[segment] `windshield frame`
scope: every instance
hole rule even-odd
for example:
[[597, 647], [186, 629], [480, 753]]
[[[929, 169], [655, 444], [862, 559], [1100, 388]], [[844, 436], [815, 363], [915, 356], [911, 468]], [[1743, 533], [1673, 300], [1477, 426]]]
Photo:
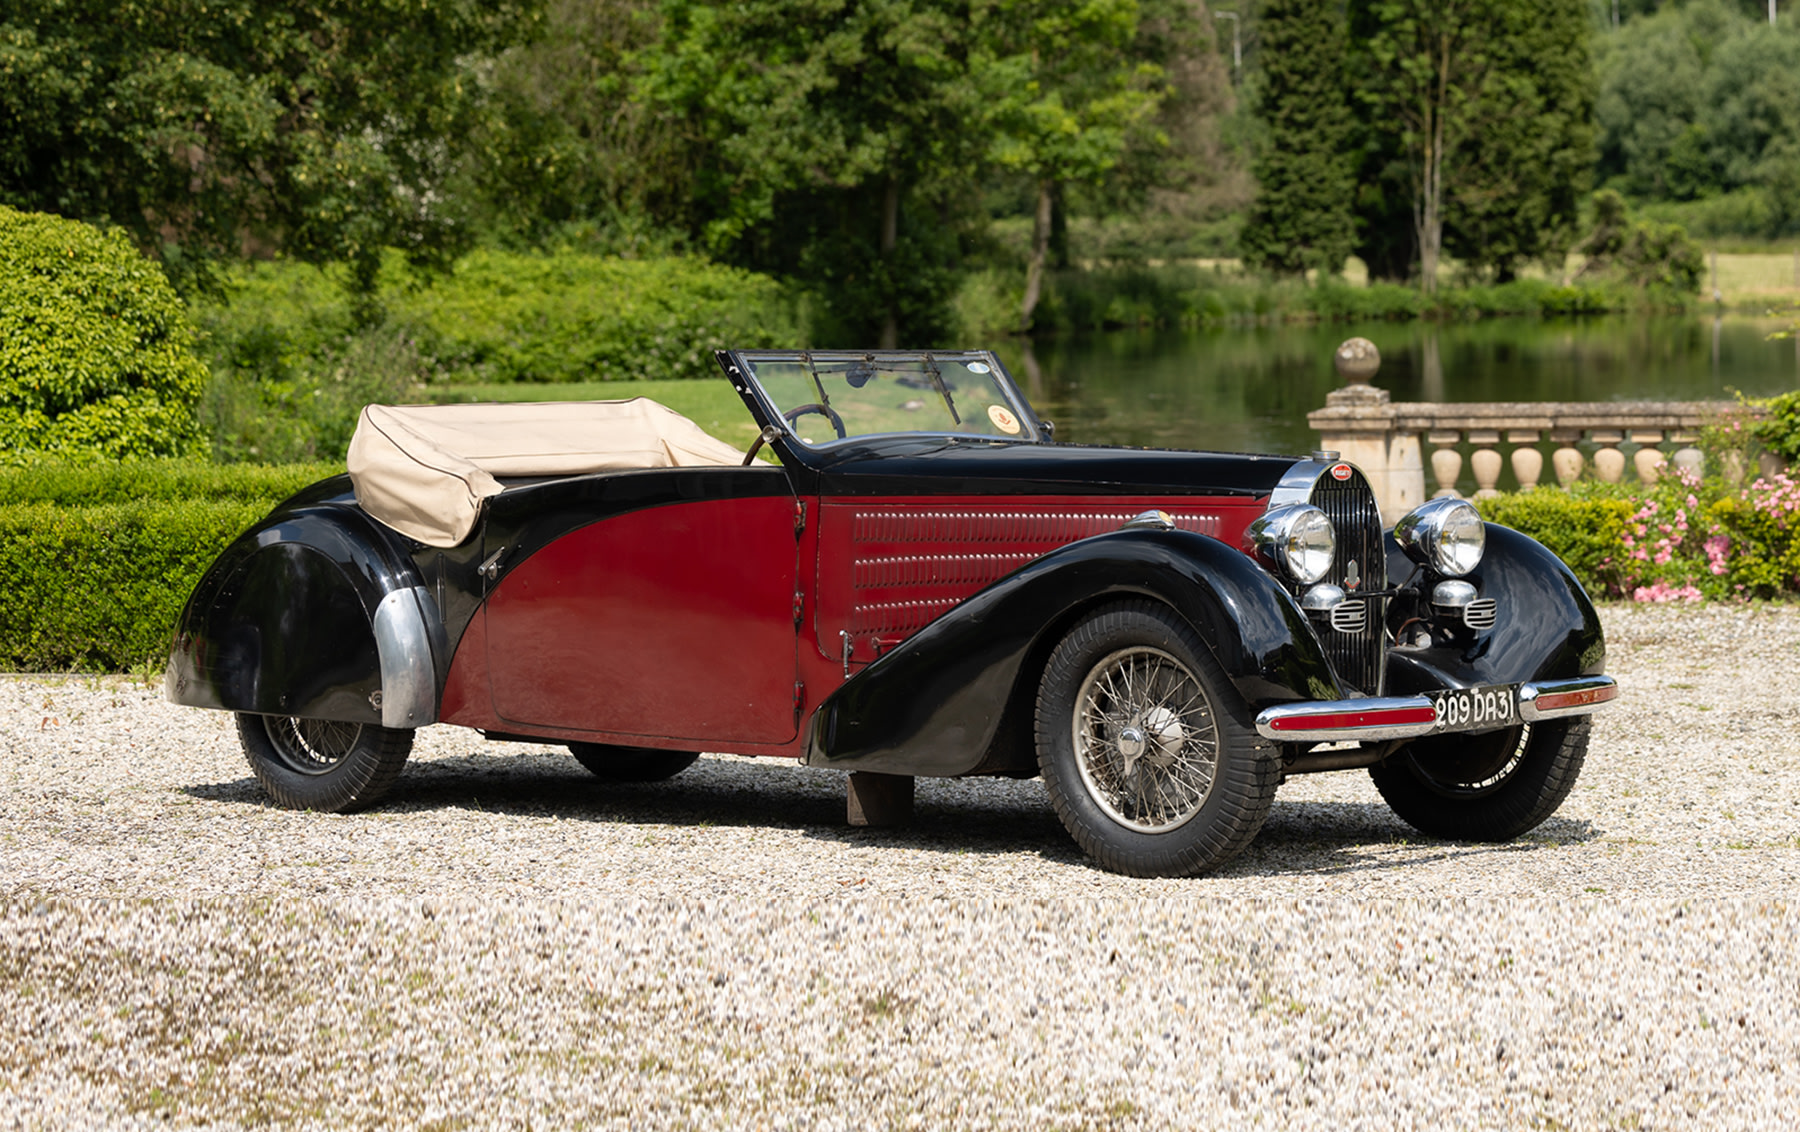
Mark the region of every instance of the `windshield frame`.
[[[797, 454], [828, 453], [836, 449], [889, 439], [927, 439], [967, 443], [1044, 444], [1050, 442], [1045, 428], [1001, 361], [989, 350], [794, 350], [759, 349], [728, 351], [726, 369], [761, 425], [779, 430], [788, 450]], [[860, 361], [882, 369], [886, 365], [917, 366], [930, 378], [936, 394], [953, 416], [965, 411], [941, 377], [940, 365], [981, 363], [988, 367], [988, 376], [1021, 427], [1017, 436], [933, 428], [859, 433], [822, 441], [805, 441], [757, 377], [757, 366], [769, 363], [805, 365], [819, 383], [819, 371], [852, 366]]]

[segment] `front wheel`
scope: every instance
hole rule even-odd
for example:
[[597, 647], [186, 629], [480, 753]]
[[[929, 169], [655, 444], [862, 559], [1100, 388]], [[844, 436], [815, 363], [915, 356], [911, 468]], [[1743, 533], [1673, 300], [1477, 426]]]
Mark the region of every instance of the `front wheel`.
[[1150, 602], [1126, 602], [1102, 608], [1075, 625], [1053, 652], [1041, 681], [1035, 712], [1039, 766], [1058, 816], [1081, 847], [1104, 869], [1135, 876], [1188, 876], [1211, 869], [1245, 849], [1262, 827], [1280, 780], [1277, 748], [1254, 732], [1250, 712], [1197, 634], [1167, 608]]
[[274, 801], [284, 808], [330, 812], [347, 812], [372, 806], [388, 793], [409, 757], [414, 733], [410, 730], [384, 728], [379, 725], [239, 713], [236, 717], [240, 740], [254, 774]]
[[1516, 726], [1480, 735], [1451, 734], [1415, 740], [1369, 772], [1376, 786], [1397, 816], [1423, 833], [1454, 840], [1503, 842], [1517, 837], [1542, 823], [1560, 806], [1577, 780], [1589, 743], [1591, 719], [1583, 717]]

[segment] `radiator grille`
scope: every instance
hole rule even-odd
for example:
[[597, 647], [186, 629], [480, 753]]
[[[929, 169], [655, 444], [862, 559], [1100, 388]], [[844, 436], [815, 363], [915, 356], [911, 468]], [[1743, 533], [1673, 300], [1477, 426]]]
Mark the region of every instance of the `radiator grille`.
[[[1341, 586], [1353, 600], [1368, 592], [1387, 588], [1381, 518], [1371, 489], [1362, 474], [1351, 467], [1349, 477], [1340, 481], [1329, 471], [1319, 477], [1308, 501], [1322, 510], [1330, 520], [1337, 535], [1337, 552], [1331, 569], [1324, 580]], [[1384, 639], [1385, 598], [1367, 598], [1367, 617], [1359, 631], [1321, 633], [1325, 652], [1341, 681], [1368, 695], [1381, 695], [1386, 651]]]

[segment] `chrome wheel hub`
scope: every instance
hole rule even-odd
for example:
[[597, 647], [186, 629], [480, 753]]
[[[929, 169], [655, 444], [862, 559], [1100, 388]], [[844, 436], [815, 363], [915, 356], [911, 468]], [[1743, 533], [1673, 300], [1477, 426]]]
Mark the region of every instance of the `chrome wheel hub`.
[[1196, 678], [1183, 663], [1161, 649], [1136, 645], [1107, 655], [1093, 667], [1077, 692], [1073, 725], [1075, 755], [1087, 793], [1110, 818], [1129, 829], [1149, 833], [1166, 832], [1185, 824], [1199, 811], [1211, 792], [1218, 761], [1218, 731], [1210, 703]]

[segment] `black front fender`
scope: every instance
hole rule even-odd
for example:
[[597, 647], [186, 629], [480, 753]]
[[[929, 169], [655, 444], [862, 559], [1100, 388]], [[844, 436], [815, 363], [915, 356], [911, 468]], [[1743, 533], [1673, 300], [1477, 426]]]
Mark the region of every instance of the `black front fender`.
[[[1388, 652], [1386, 688], [1394, 696], [1449, 688], [1550, 680], [1602, 674], [1605, 664], [1605, 645], [1599, 618], [1590, 598], [1569, 568], [1542, 544], [1511, 528], [1486, 524], [1486, 549], [1479, 567], [1464, 579], [1474, 584], [1481, 596], [1497, 601], [1497, 622], [1492, 630], [1441, 637], [1425, 648], [1397, 647]], [[1390, 577], [1406, 577], [1414, 569], [1391, 537], [1387, 539]], [[1402, 622], [1412, 611], [1397, 607], [1391, 611], [1391, 619]]]
[[1210, 537], [1179, 531], [1120, 531], [1082, 540], [1048, 553], [960, 604], [860, 672], [820, 704], [808, 736], [807, 763], [900, 774], [954, 777], [981, 766], [1008, 710], [1036, 693], [1019, 682], [1034, 679], [1043, 659], [1084, 611], [1111, 600], [1142, 596], [1168, 605], [1197, 631], [1246, 702], [1256, 709], [1284, 702], [1340, 698], [1343, 693], [1304, 615], [1278, 583], [1242, 553]]
[[164, 692], [175, 703], [235, 711], [415, 727], [434, 721], [447, 653], [437, 609], [415, 566], [390, 534], [356, 508], [334, 479], [298, 494], [234, 541], [199, 581], [176, 626]]

